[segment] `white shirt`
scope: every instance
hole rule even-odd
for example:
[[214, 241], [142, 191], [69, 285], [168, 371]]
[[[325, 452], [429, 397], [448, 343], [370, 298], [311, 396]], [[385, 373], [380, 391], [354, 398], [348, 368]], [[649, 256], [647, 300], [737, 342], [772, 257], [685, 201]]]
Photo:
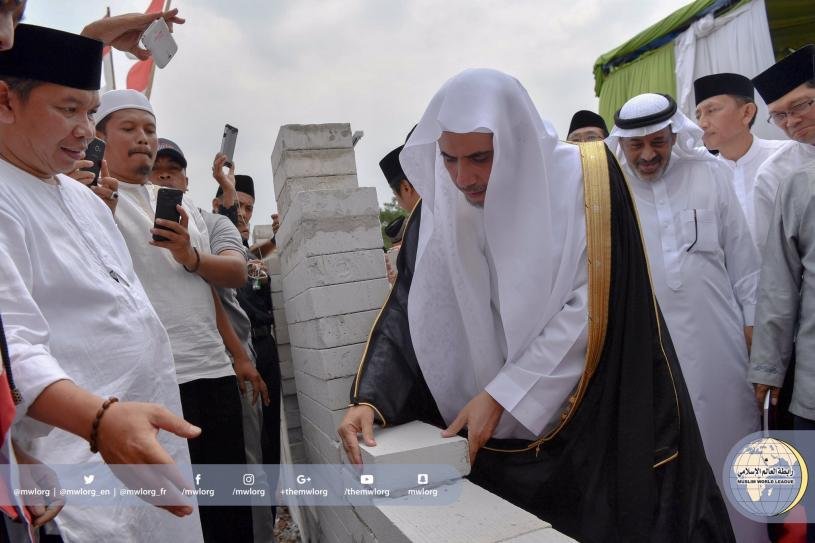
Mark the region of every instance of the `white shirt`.
[[[102, 462], [99, 456], [91, 453], [87, 443], [78, 437], [22, 416], [45, 387], [58, 380], [68, 378], [84, 389], [104, 397], [114, 395], [122, 400], [159, 403], [181, 416], [181, 408], [168, 337], [134, 272], [129, 253], [108, 209], [90, 190], [68, 177], [58, 176], [59, 185], [49, 185], [0, 159], [0, 302], [15, 380], [24, 400], [18, 407], [15, 438], [44, 463], [59, 464]], [[198, 512], [181, 520], [153, 507], [76, 507], [68, 503], [56, 519], [65, 541], [142, 540], [202, 541]], [[163, 431], [158, 440], [179, 464], [190, 463], [186, 441]]]
[[806, 144], [794, 141], [788, 141], [765, 161], [757, 172], [754, 199], [754, 204], [756, 211], [756, 243], [762, 255], [774, 209], [775, 199], [779, 185], [784, 180], [791, 177], [796, 173], [803, 170], [805, 164], [815, 162], [815, 145]]
[[752, 143], [749, 149], [742, 157], [735, 161], [728, 160], [719, 154], [717, 158], [733, 172], [733, 186], [735, 193], [747, 220], [751, 235], [756, 239], [756, 216], [754, 202], [754, 189], [756, 181], [756, 175], [759, 168], [768, 158], [787, 142], [786, 140], [766, 140], [753, 136]]
[[758, 257], [743, 213], [736, 198], [728, 170], [714, 159], [681, 159], [674, 154], [662, 179], [650, 182], [639, 180], [627, 165], [626, 172], [635, 196], [642, 231], [647, 247], [653, 286], [673, 342], [694, 408], [708, 459], [720, 484], [722, 469], [729, 450], [739, 439], [758, 429], [758, 415], [752, 389], [746, 378], [748, 356], [743, 328], [753, 325], [759, 272]]
[[[214, 301], [210, 285], [198, 274], [188, 272], [173, 257], [169, 250], [150, 245], [158, 187], [151, 184], [137, 185], [120, 182], [119, 187], [120, 196], [115, 218], [129, 249], [136, 272], [168, 333], [172, 347], [178, 384], [182, 384], [197, 379], [226, 377], [235, 374], [217, 327]], [[190, 217], [188, 229], [192, 245], [201, 253], [210, 253], [210, 244], [207, 228], [197, 208], [185, 195], [182, 205]]]

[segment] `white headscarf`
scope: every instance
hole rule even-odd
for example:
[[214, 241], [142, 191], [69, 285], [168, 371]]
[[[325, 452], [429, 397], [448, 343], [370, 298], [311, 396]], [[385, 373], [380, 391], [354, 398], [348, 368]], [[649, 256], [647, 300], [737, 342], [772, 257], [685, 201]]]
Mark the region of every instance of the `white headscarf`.
[[[433, 98], [400, 155], [403, 170], [423, 199], [417, 261], [409, 297], [409, 328], [418, 361], [444, 419], [450, 423], [466, 403], [489, 384], [505, 364], [514, 362], [563, 307], [573, 288], [586, 245], [581, 163], [577, 146], [560, 143], [552, 126], [542, 120], [523, 86], [514, 78], [492, 69], [468, 70], [449, 80]], [[461, 133], [492, 132], [494, 155], [483, 211], [469, 204], [453, 183], [443, 163], [437, 143], [442, 131]], [[490, 304], [492, 288], [497, 288], [501, 324], [494, 322]], [[487, 253], [494, 263], [496, 284], [492, 286]], [[506, 361], [501, 353], [505, 345]]]
[[[708, 159], [713, 158], [703, 145], [702, 140], [703, 131], [677, 107], [675, 113], [668, 119], [647, 126], [628, 129], [623, 129], [615, 125], [605, 143], [623, 160], [622, 151], [619, 145], [619, 138], [643, 137], [661, 130], [670, 125], [672, 131], [677, 138], [673, 151], [677, 156], [685, 158]], [[661, 94], [645, 93], [631, 98], [623, 105], [618, 114], [620, 119], [635, 119], [656, 114], [668, 108], [669, 100]]]

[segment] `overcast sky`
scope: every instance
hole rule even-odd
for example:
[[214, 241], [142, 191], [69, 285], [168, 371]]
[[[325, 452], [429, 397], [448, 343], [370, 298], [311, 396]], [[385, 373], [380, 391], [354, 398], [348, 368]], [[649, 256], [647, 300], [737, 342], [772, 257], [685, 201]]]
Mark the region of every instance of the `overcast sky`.
[[[160, 135], [178, 142], [188, 158], [191, 194], [200, 207], [208, 208], [216, 185], [210, 174], [213, 155], [218, 151], [224, 122], [240, 128], [235, 157], [238, 170], [255, 178], [257, 202], [253, 224], [268, 223], [275, 206], [270, 157], [280, 125], [343, 122], [366, 134], [355, 150], [360, 186], [376, 186], [381, 204], [392, 197], [377, 165], [380, 158], [400, 144], [442, 82], [468, 67], [492, 67], [512, 74], [525, 85], [543, 117], [552, 121], [563, 139], [574, 110], [597, 108], [592, 70], [596, 58], [688, 2], [679, 0], [379, 0], [233, 0], [229, 2], [206, 0], [173, 0], [188, 23], [175, 29], [179, 52], [164, 70], [157, 70], [152, 95]], [[150, 0], [29, 0], [25, 22], [77, 32], [88, 22], [102, 16], [108, 4], [114, 14], [146, 10]], [[122, 89], [130, 60], [121, 55], [115, 57], [117, 85]]]

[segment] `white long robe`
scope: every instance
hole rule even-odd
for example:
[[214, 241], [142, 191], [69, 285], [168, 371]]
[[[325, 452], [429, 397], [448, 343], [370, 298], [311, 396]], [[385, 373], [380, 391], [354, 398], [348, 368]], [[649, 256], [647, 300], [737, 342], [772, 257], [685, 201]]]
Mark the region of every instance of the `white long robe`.
[[759, 251], [762, 255], [775, 205], [775, 199], [780, 183], [786, 179], [790, 178], [796, 173], [803, 170], [806, 164], [815, 163], [815, 145], [791, 141], [779, 149], [761, 165], [757, 173], [754, 197], [754, 204], [757, 216], [757, 233], [756, 240]]
[[[727, 454], [736, 442], [759, 429], [759, 415], [751, 386], [747, 380], [748, 356], [743, 327], [753, 325], [759, 270], [758, 257], [743, 213], [736, 198], [727, 168], [712, 159], [680, 159], [674, 154], [662, 179], [651, 182], [642, 181], [625, 165], [626, 174], [635, 195], [640, 222], [648, 253], [654, 289], [673, 341], [692, 402], [708, 459], [720, 488]], [[761, 525], [749, 521], [732, 510], [730, 515], [738, 541], [766, 541], [766, 533]]]
[[754, 191], [757, 173], [761, 165], [780, 148], [786, 144], [787, 140], [766, 140], [753, 136], [752, 144], [748, 150], [742, 157], [735, 161], [728, 160], [720, 154], [717, 158], [730, 169], [733, 174], [732, 180], [735, 193], [745, 215], [750, 232], [755, 242], [757, 230], [757, 220], [764, 222], [770, 218], [757, 219], [754, 201]]
[[[181, 407], [169, 340], [136, 275], [124, 241], [108, 209], [90, 190], [68, 177], [59, 176], [59, 185], [50, 185], [0, 160], [0, 305], [8, 339], [14, 377], [24, 400], [17, 410], [19, 420], [15, 428], [15, 439], [28, 444], [32, 453], [46, 464], [70, 464], [102, 461], [81, 438], [22, 416], [45, 387], [60, 379], [69, 378], [82, 387], [103, 397], [114, 395], [122, 400], [159, 403], [181, 416]], [[203, 540], [197, 511], [182, 520], [154, 507], [79, 507], [69, 502], [56, 519], [65, 542], [112, 541], [153, 541], [194, 542]], [[179, 464], [190, 464], [186, 441], [162, 430], [158, 440]]]

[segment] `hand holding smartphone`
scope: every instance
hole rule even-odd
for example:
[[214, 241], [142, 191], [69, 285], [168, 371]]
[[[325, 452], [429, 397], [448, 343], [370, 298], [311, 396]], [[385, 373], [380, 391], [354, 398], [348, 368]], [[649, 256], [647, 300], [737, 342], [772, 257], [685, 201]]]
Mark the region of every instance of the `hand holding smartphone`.
[[160, 68], [164, 68], [168, 64], [172, 57], [177, 53], [178, 47], [163, 17], [155, 20], [143, 33], [141, 39], [143, 45], [151, 54], [156, 66]]
[[233, 167], [233, 157], [235, 148], [238, 129], [226, 123], [223, 134], [220, 153], [226, 155], [227, 159], [225, 166], [231, 168]]
[[94, 180], [87, 186], [96, 186], [98, 183], [101, 167], [102, 159], [103, 161], [106, 146], [105, 141], [95, 137], [89, 144], [85, 153], [85, 159], [93, 162], [92, 166], [85, 168], [81, 168], [82, 171], [92, 172], [94, 175]]
[[[176, 206], [181, 205], [183, 195], [183, 191], [164, 187], [158, 190], [156, 204], [155, 219], [163, 219], [174, 222], [180, 222], [180, 214]], [[169, 241], [167, 238], [153, 233], [153, 241]], [[167, 228], [159, 225], [154, 222], [154, 228], [167, 230]]]

